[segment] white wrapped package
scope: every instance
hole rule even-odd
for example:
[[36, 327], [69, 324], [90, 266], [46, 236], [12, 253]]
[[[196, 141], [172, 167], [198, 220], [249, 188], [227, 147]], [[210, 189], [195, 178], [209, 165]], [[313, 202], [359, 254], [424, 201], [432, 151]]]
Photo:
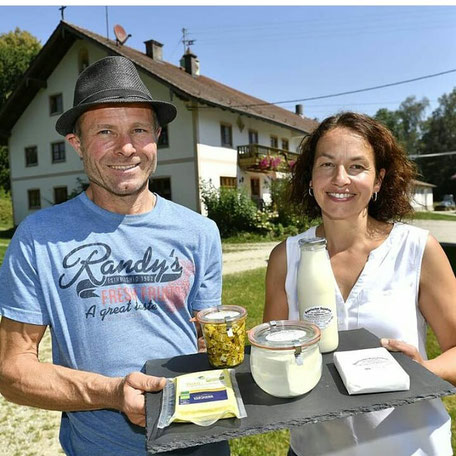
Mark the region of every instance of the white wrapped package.
[[388, 351], [382, 347], [378, 348], [366, 349], [347, 351], [335, 352], [333, 356], [334, 363], [350, 395], [357, 394], [410, 390], [410, 377]]

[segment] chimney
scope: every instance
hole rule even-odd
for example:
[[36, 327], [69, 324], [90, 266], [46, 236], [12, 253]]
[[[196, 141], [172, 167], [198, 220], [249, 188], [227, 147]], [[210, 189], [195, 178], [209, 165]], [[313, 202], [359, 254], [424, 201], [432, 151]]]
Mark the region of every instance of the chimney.
[[295, 113], [301, 117], [305, 117], [303, 115], [303, 106], [302, 104], [299, 104], [295, 105]]
[[144, 42], [144, 43], [146, 47], [146, 55], [154, 60], [158, 61], [162, 61], [163, 59], [163, 44], [160, 43], [154, 40], [149, 40]]
[[197, 58], [197, 56], [192, 53], [189, 48], [188, 48], [186, 52], [183, 56], [180, 62], [181, 67], [183, 67], [187, 73], [191, 74], [193, 76], [199, 76], [200, 73], [199, 68], [199, 61]]

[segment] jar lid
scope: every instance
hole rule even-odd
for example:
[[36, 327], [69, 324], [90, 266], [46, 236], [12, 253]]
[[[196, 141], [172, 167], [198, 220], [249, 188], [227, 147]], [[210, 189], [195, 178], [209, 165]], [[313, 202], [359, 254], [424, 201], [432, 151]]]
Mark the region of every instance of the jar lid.
[[327, 242], [325, 238], [319, 237], [315, 237], [311, 238], [307, 238], [299, 239], [298, 243], [299, 247], [303, 247], [311, 249], [313, 248], [317, 248], [322, 246], [326, 246]]
[[299, 346], [304, 347], [311, 346], [315, 344], [320, 340], [321, 332], [317, 326], [308, 322], [302, 321], [280, 320], [267, 322], [254, 327], [248, 333], [248, 337], [251, 344], [255, 346], [267, 349], [280, 350], [288, 350], [293, 349]]
[[246, 317], [247, 313], [246, 309], [240, 306], [232, 305], [222, 305], [218, 306], [205, 309], [197, 313], [196, 319], [201, 323], [207, 324], [208, 323], [217, 324], [231, 322], [241, 319]]

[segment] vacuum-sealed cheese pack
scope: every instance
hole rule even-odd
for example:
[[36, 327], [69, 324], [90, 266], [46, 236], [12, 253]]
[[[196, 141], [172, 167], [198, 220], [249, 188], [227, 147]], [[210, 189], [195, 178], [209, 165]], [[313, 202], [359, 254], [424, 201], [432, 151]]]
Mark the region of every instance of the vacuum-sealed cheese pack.
[[203, 426], [208, 426], [220, 419], [233, 417], [242, 418], [247, 416], [237, 383], [234, 369], [219, 369], [192, 373], [179, 376], [168, 380], [163, 392], [162, 405], [157, 427], [163, 428], [174, 422], [190, 422]]
[[350, 395], [356, 394], [409, 390], [410, 386], [410, 377], [388, 351], [383, 347], [376, 348], [336, 352], [333, 356], [334, 363]]

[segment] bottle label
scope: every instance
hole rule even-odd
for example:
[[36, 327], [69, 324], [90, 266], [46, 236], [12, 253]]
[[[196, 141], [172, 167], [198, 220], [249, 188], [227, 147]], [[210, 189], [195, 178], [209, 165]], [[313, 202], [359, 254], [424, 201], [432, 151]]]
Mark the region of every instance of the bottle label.
[[330, 324], [333, 319], [333, 314], [330, 308], [326, 307], [318, 306], [316, 307], [311, 307], [306, 309], [302, 314], [302, 318], [318, 326], [322, 330], [326, 328]]

